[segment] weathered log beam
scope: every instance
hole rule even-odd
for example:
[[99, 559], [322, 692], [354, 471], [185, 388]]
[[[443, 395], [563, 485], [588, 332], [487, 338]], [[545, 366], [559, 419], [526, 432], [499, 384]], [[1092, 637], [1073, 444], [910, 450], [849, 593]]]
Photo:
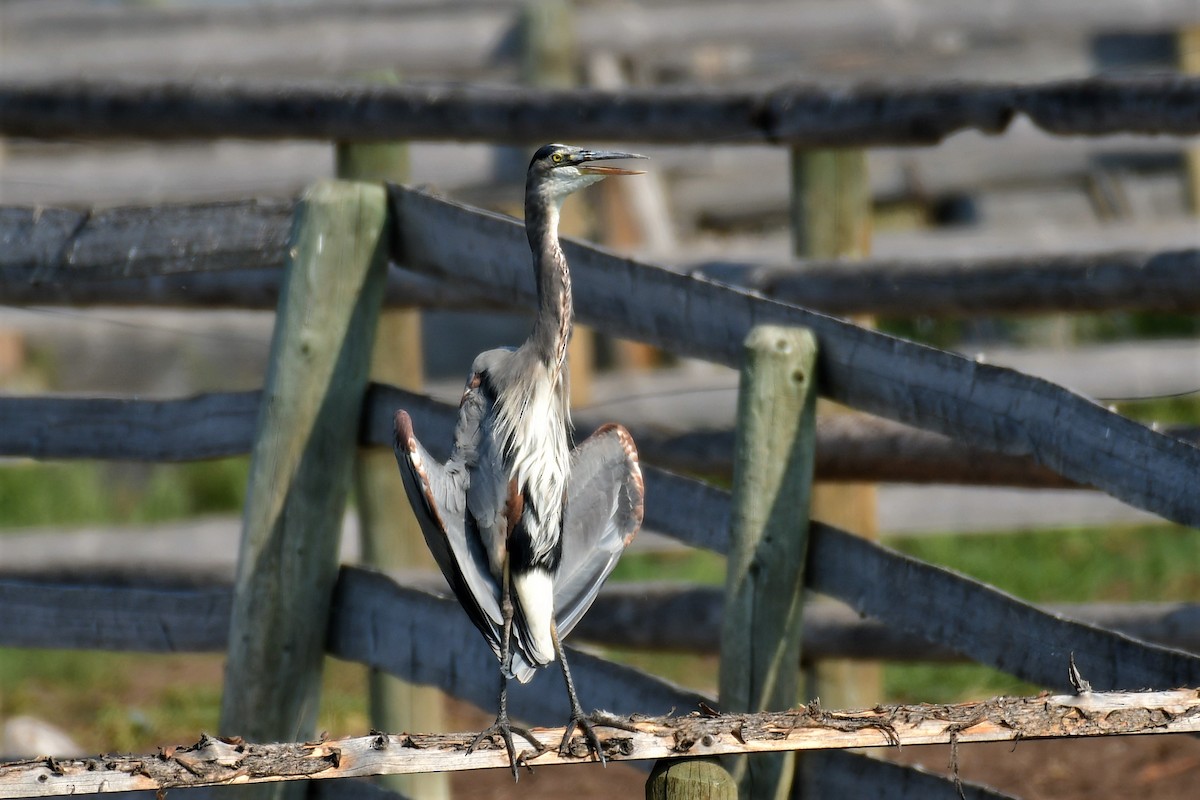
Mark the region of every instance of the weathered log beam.
[[[739, 343], [755, 325], [774, 324], [810, 327], [819, 342], [818, 387], [824, 396], [860, 410], [941, 433], [983, 449], [1032, 458], [1065, 477], [1100, 488], [1124, 502], [1186, 525], [1200, 525], [1200, 495], [1195, 494], [1192, 477], [1200, 470], [1200, 449], [1152, 430], [1049, 381], [868, 330], [828, 316], [776, 302], [740, 290], [619, 257], [577, 242], [567, 242], [565, 248], [571, 263], [576, 306], [582, 322], [601, 325], [606, 332], [730, 366], [741, 363]], [[392, 198], [400, 246], [394, 257], [412, 268], [484, 286], [510, 299], [531, 303], [535, 294], [532, 276], [525, 266], [527, 245], [523, 228], [517, 222], [401, 187], [393, 187]]]
[[0, 135], [46, 139], [139, 139], [166, 140], [233, 137], [252, 139], [314, 139], [353, 142], [424, 139], [519, 143], [555, 139], [687, 143], [755, 143], [847, 147], [935, 144], [955, 132], [972, 129], [994, 134], [1003, 132], [1015, 116], [1022, 113], [1043, 129], [1059, 135], [1102, 135], [1122, 132], [1187, 136], [1200, 133], [1200, 80], [1179, 76], [1135, 79], [1090, 78], [1041, 84], [940, 84], [905, 88], [789, 86], [766, 92], [527, 90], [507, 88], [352, 85], [326, 83], [284, 84], [61, 82], [8, 82], [0, 84]]
[[876, 314], [902, 317], [931, 316], [1002, 315], [1070, 311], [1146, 310], [1182, 313], [1200, 311], [1200, 249], [1150, 253], [1117, 253], [936, 262], [877, 261], [836, 264], [808, 261], [776, 266], [726, 262], [711, 262], [692, 266], [694, 274], [756, 291], [774, 299], [839, 315]]
[[[135, 571], [94, 575], [78, 571], [49, 575], [23, 574], [0, 578], [0, 646], [114, 650], [130, 652], [221, 652], [227, 644], [231, 590], [208, 575], [162, 577]], [[673, 652], [716, 653], [722, 621], [722, 601], [720, 588], [661, 583], [610, 583], [601, 591], [592, 613], [582, 618], [573, 638], [609, 646]], [[837, 658], [953, 662], [965, 661], [962, 654], [862, 616], [841, 605], [825, 602], [809, 602], [803, 618], [802, 649], [808, 659]], [[1200, 653], [1200, 605], [1184, 603], [1086, 603], [1045, 605], [1045, 611], [1156, 644]], [[365, 581], [364, 573], [344, 568], [340, 581]], [[350, 603], [338, 613], [349, 615], [363, 613], [364, 607]], [[407, 613], [403, 594], [392, 612], [397, 618]], [[415, 588], [415, 579], [405, 575], [404, 587]]]
[[[150, 305], [274, 308], [295, 204], [289, 200], [255, 200], [231, 202], [86, 210], [0, 207], [0, 300], [11, 305]], [[903, 317], [1119, 310], [1200, 311], [1200, 249], [1158, 252], [1128, 252], [961, 261], [862, 261], [852, 266], [807, 260], [778, 265], [710, 261], [689, 267], [695, 275], [751, 289], [772, 298], [834, 314], [888, 313]], [[499, 301], [469, 287], [396, 267], [389, 270], [387, 304], [443, 307], [499, 307]]]
[[[827, 711], [814, 704], [793, 711], [648, 718], [610, 716], [599, 730], [605, 753], [613, 761], [794, 751], [1119, 735], [1200, 732], [1200, 694], [1193, 688], [1170, 691], [1109, 693], [1003, 698], [949, 705], [896, 705], [861, 711]], [[262, 744], [204, 736], [194, 745], [163, 748], [153, 754], [96, 756], [84, 759], [40, 759], [0, 764], [0, 798], [38, 797], [326, 779], [440, 771], [455, 771], [507, 766], [505, 748], [488, 743], [467, 754], [474, 734], [379, 734], [300, 743]], [[563, 728], [537, 728], [532, 731], [547, 751], [528, 760], [533, 766], [583, 762], [589, 754], [579, 737], [574, 738], [566, 754], [557, 751]]]
[[[0, 427], [0, 455], [52, 459], [86, 458], [162, 462], [188, 461], [246, 454], [252, 445], [258, 392], [209, 394], [175, 400], [149, 400], [31, 396], [0, 398], [0, 417], [10, 424]], [[875, 418], [859, 416], [819, 421], [815, 472], [818, 480], [1011, 486], [1030, 488], [1067, 488], [1079, 486], [1026, 457], [997, 454], [958, 443], [942, 435]], [[632, 426], [643, 460], [674, 470], [704, 474], [728, 474], [732, 464], [733, 433], [729, 431], [709, 431], [666, 436]], [[390, 447], [392, 416], [396, 408], [419, 409], [423, 427], [441, 431], [429, 437], [435, 453], [450, 440], [456, 409], [423, 396], [373, 384], [365, 402], [360, 444]], [[1200, 442], [1200, 429], [1191, 425], [1164, 428], [1166, 434], [1194, 443]], [[580, 430], [595, 427], [586, 415], [578, 415]]]

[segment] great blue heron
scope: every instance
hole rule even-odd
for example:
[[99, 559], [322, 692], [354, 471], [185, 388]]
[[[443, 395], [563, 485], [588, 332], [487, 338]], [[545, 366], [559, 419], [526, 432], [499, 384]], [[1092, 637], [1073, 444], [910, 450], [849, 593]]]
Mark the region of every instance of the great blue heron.
[[502, 737], [515, 779], [518, 767], [512, 733], [529, 740], [539, 755], [546, 748], [528, 731], [510, 724], [507, 709], [507, 680], [529, 681], [538, 668], [560, 660], [572, 713], [559, 749], [565, 752], [577, 727], [582, 731], [589, 751], [606, 760], [590, 719], [581, 709], [561, 642], [589, 606], [642, 522], [643, 486], [634, 442], [624, 427], [606, 424], [574, 449], [570, 449], [566, 357], [573, 319], [570, 276], [557, 234], [561, 205], [570, 193], [612, 175], [641, 173], [593, 162], [645, 156], [551, 144], [538, 149], [529, 165], [525, 197], [525, 223], [537, 279], [537, 312], [530, 337], [517, 349], [493, 349], [476, 356], [461, 402], [452, 453], [445, 465], [433, 460], [416, 438], [407, 412], [396, 412], [396, 454], [406, 489], [429, 547], [459, 601], [501, 662], [497, 720], [474, 739], [470, 751], [492, 735]]

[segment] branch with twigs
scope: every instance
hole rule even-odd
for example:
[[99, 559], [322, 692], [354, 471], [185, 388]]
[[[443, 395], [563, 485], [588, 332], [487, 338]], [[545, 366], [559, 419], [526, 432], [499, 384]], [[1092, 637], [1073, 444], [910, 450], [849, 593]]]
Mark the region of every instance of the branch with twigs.
[[[1171, 691], [1104, 692], [994, 699], [950, 705], [900, 705], [848, 712], [823, 710], [817, 702], [791, 711], [750, 714], [719, 714], [707, 708], [683, 717], [617, 717], [598, 712], [596, 722], [603, 726], [601, 740], [609, 759], [616, 761], [781, 751], [978, 742], [1029, 739], [1200, 731], [1200, 690], [1180, 689]], [[493, 742], [467, 754], [473, 734], [374, 734], [302, 743], [262, 744], [204, 736], [192, 746], [168, 747], [148, 755], [109, 755], [80, 759], [42, 758], [0, 765], [0, 798], [31, 797], [240, 784], [507, 767], [507, 756], [502, 745]], [[564, 753], [555, 747], [563, 736], [563, 728], [535, 728], [532, 733], [548, 747], [545, 753], [529, 759], [530, 766], [583, 762], [588, 753], [577, 736]]]

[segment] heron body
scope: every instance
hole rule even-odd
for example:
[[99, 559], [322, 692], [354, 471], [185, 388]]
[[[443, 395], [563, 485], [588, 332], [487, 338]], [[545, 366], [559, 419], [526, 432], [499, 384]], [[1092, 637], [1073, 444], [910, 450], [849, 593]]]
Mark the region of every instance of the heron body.
[[463, 394], [452, 453], [444, 465], [431, 458], [414, 435], [410, 418], [403, 410], [396, 414], [396, 453], [405, 485], [428, 545], [461, 604], [494, 651], [501, 664], [500, 712], [495, 726], [479, 735], [499, 734], [505, 741], [515, 777], [517, 762], [509, 730], [518, 732], [540, 749], [540, 742], [507, 721], [506, 679], [530, 680], [538, 668], [560, 659], [572, 708], [572, 718], [563, 747], [577, 724], [600, 759], [604, 756], [578, 701], [560, 642], [585, 612], [638, 528], [642, 517], [642, 479], [632, 438], [621, 426], [607, 424], [575, 448], [571, 449], [566, 356], [573, 316], [569, 269], [557, 236], [560, 207], [570, 193], [610, 175], [637, 174], [629, 170], [592, 164], [600, 160], [641, 156], [548, 144], [536, 152], [529, 167], [525, 196], [526, 227], [537, 279], [538, 306], [531, 335], [518, 349], [491, 349], [476, 357]]

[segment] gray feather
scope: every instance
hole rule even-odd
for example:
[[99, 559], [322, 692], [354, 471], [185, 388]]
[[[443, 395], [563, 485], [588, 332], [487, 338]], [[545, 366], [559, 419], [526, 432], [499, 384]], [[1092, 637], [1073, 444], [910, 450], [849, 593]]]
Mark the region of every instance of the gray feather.
[[473, 522], [467, 513], [465, 500], [469, 474], [460, 456], [472, 451], [471, 431], [479, 428], [472, 418], [472, 409], [465, 402], [456, 434], [455, 450], [446, 465], [439, 464], [416, 439], [408, 414], [397, 411], [395, 452], [407, 494], [429, 549], [450, 586], [475, 625], [483, 634], [494, 651], [499, 652], [501, 616], [499, 605], [499, 589], [486, 568], [487, 561]]
[[565, 637], [591, 605], [599, 590], [642, 523], [644, 490], [636, 449], [628, 432], [620, 425], [605, 425], [573, 450], [564, 521], [562, 558], [555, 582], [555, 613], [560, 635]]

